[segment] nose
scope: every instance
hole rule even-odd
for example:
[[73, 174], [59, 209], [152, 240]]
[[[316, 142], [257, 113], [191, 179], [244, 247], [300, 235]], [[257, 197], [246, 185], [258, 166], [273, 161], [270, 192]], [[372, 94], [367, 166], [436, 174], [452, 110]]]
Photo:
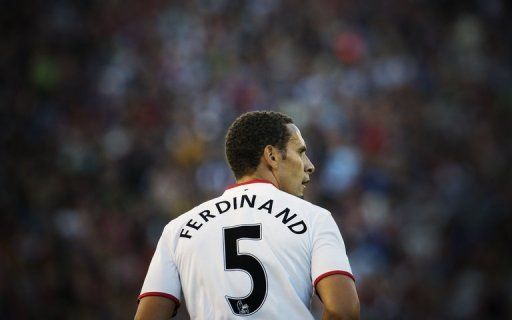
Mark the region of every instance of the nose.
[[305, 172], [309, 173], [307, 174], [311, 174], [315, 171], [315, 167], [314, 166], [308, 157], [306, 157], [306, 163], [304, 168]]

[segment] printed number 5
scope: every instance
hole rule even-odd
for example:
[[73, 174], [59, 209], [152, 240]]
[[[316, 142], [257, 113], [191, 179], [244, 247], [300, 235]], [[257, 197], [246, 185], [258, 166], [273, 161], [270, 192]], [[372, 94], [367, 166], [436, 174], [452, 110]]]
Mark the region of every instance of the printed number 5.
[[223, 228], [224, 236], [224, 245], [225, 271], [244, 271], [248, 273], [251, 278], [252, 284], [252, 290], [244, 297], [235, 297], [225, 296], [232, 310], [236, 315], [243, 316], [250, 315], [258, 311], [266, 299], [267, 291], [267, 279], [265, 269], [259, 260], [254, 256], [247, 253], [241, 255], [238, 251], [238, 240], [250, 239], [261, 240], [261, 224], [245, 225]]

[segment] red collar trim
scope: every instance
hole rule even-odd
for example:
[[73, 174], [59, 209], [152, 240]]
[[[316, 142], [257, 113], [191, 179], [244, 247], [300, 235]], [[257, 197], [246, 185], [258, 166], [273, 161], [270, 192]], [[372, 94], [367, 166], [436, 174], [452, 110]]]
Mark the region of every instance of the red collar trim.
[[269, 181], [264, 179], [260, 179], [256, 178], [245, 182], [233, 184], [228, 186], [226, 189], [226, 190], [234, 188], [239, 186], [256, 183], [266, 183], [271, 184], [275, 186], [272, 182]]

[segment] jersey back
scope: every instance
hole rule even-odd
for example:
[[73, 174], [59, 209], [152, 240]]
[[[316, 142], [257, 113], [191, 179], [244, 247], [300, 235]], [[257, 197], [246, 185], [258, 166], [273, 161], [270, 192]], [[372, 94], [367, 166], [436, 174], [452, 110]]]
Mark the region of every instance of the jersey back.
[[179, 300], [184, 296], [191, 319], [229, 319], [243, 317], [251, 319], [272, 319], [286, 317], [290, 319], [312, 319], [309, 306], [314, 284], [323, 276], [334, 273], [342, 273], [352, 277], [342, 237], [337, 226], [328, 211], [277, 189], [271, 184], [263, 182], [235, 185], [222, 195], [200, 205], [170, 222], [165, 228], [150, 266], [141, 294], [162, 292]]

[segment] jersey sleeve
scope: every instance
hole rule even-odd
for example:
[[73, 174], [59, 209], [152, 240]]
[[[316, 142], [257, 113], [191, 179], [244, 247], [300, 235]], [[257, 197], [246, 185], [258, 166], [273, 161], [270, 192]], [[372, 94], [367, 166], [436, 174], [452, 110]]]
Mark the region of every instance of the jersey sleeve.
[[169, 234], [168, 226], [166, 227], [163, 232], [159, 240], [148, 270], [141, 292], [138, 299], [148, 296], [161, 296], [173, 300], [176, 304], [175, 310], [177, 310], [180, 304], [181, 294], [181, 285], [177, 266], [174, 259], [174, 255], [171, 249], [171, 240], [173, 239]]
[[349, 277], [355, 280], [353, 275], [347, 255], [344, 242], [338, 227], [330, 213], [320, 214], [318, 219], [314, 226], [311, 269], [311, 275], [314, 287], [321, 279], [334, 274], [341, 274]]

